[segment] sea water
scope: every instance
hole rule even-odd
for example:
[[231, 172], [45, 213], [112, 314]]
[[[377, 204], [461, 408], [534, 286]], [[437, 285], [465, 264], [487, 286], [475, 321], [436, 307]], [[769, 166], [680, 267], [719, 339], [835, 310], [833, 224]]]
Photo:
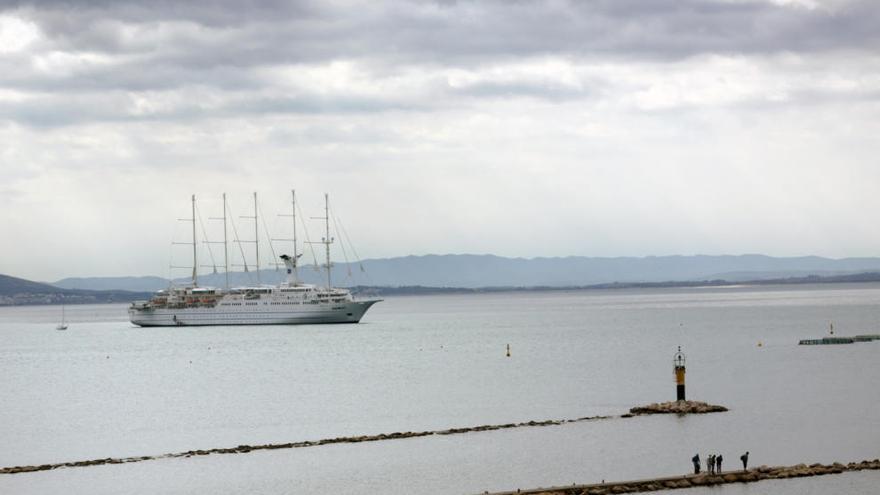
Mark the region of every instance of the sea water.
[[[394, 297], [375, 305], [358, 325], [142, 328], [130, 325], [123, 305], [67, 307], [68, 331], [55, 331], [60, 307], [0, 308], [0, 466], [15, 466], [359, 435], [623, 414], [632, 406], [675, 399], [672, 358], [679, 345], [687, 357], [687, 398], [728, 406], [730, 412], [686, 417], [655, 416], [386, 441], [152, 461], [0, 476], [0, 493], [316, 493], [469, 493], [674, 475], [689, 472], [692, 455], [723, 454], [725, 470], [739, 467], [739, 454], [750, 450], [750, 465], [846, 462], [880, 457], [880, 342], [832, 346], [797, 346], [798, 339], [825, 336], [833, 322], [835, 335], [880, 333], [880, 284], [690, 289], [547, 291]], [[864, 472], [776, 483], [771, 493], [799, 493], [812, 490], [860, 492], [880, 483], [880, 474]], [[745, 493], [741, 487], [724, 486], [721, 493]], [[766, 493], [759, 482], [746, 492]]]

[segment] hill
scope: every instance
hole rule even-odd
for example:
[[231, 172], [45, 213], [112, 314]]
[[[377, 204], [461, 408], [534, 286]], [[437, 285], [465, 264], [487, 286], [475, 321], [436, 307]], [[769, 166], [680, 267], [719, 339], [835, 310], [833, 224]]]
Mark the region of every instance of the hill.
[[149, 297], [149, 293], [120, 290], [108, 290], [98, 291], [79, 289], [63, 289], [50, 285], [10, 276], [0, 274], [0, 305], [51, 304], [83, 304], [94, 303], [127, 302], [138, 299], [143, 299]]
[[20, 293], [42, 294], [59, 293], [59, 289], [50, 285], [31, 281], [15, 277], [4, 275], [0, 275], [0, 296], [11, 296]]
[[146, 292], [151, 292], [168, 286], [168, 280], [160, 277], [150, 276], [143, 277], [99, 277], [77, 278], [67, 278], [51, 284], [56, 287], [64, 289], [112, 290], [124, 290]]
[[[471, 289], [485, 287], [578, 287], [602, 284], [658, 283], [715, 280], [734, 282], [773, 280], [813, 276], [830, 277], [880, 271], [880, 258], [858, 258], [832, 259], [812, 256], [781, 258], [759, 255], [719, 256], [682, 256], [597, 258], [593, 257], [523, 258], [508, 258], [491, 255], [427, 255], [365, 260], [361, 264], [335, 263], [332, 278], [334, 285], [346, 286], [399, 287], [450, 287]], [[168, 286], [170, 281], [157, 277], [96, 277], [60, 280], [54, 284], [59, 287], [89, 289], [157, 290]], [[326, 283], [325, 275], [312, 265], [301, 268], [301, 278], [308, 283]], [[251, 285], [256, 283], [256, 273], [229, 272], [231, 286]], [[260, 271], [260, 282], [275, 285], [284, 279], [284, 271], [270, 269]], [[200, 276], [201, 285], [225, 286], [225, 277], [222, 273]], [[185, 283], [187, 279], [177, 279], [176, 283]]]

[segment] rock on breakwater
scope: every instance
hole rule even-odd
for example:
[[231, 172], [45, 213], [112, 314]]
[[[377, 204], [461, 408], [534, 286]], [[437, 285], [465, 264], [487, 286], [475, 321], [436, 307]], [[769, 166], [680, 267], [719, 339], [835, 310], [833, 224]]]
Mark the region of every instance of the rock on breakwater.
[[768, 467], [764, 466], [745, 471], [732, 471], [714, 475], [702, 474], [629, 481], [610, 482], [562, 487], [541, 488], [506, 492], [498, 492], [493, 495], [605, 495], [666, 490], [699, 486], [707, 486], [731, 483], [746, 483], [772, 479], [784, 479], [842, 473], [847, 471], [880, 470], [880, 459], [875, 459], [843, 464], [837, 462], [828, 465], [820, 464]]
[[654, 403], [645, 406], [630, 408], [630, 415], [664, 414], [700, 414], [729, 411], [727, 408], [719, 405], [714, 405], [703, 402], [695, 401], [670, 401], [672, 402]]

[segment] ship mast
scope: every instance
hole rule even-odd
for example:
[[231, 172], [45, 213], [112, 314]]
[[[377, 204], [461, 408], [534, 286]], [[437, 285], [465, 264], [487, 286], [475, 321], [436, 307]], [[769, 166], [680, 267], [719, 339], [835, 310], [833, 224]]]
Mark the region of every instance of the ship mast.
[[329, 203], [328, 194], [325, 193], [325, 217], [310, 217], [313, 219], [321, 219], [325, 220], [325, 235], [320, 242], [308, 242], [311, 244], [316, 244], [320, 243], [325, 245], [326, 263], [324, 266], [326, 268], [327, 284], [328, 291], [332, 288], [331, 277], [331, 268], [332, 266], [330, 256], [330, 244], [333, 244], [334, 239], [330, 237], [329, 222]]
[[[168, 268], [175, 269], [192, 269], [191, 280], [193, 288], [197, 287], [198, 284], [197, 273], [198, 266], [197, 261], [197, 241], [196, 228], [195, 195], [192, 195], [192, 216], [189, 218], [178, 218], [178, 221], [192, 222], [192, 237], [191, 242], [180, 242], [172, 241], [171, 245], [192, 245], [192, 250], [193, 262], [192, 266], [178, 266], [171, 264]], [[173, 285], [173, 280], [171, 282]]]
[[224, 243], [224, 262], [225, 284], [225, 288], [229, 289], [228, 264], [228, 247], [227, 230], [227, 226], [226, 199], [226, 195], [227, 194], [223, 193], [223, 221]]
[[197, 287], [197, 266], [198, 268], [197, 259], [197, 249], [196, 226], [195, 203], [196, 199], [194, 193], [192, 196], [192, 237], [193, 259], [193, 263], [192, 280], [193, 288]]
[[[210, 220], [218, 220], [223, 222], [223, 239], [222, 243], [224, 246], [224, 266], [225, 288], [229, 289], [229, 279], [228, 272], [229, 268], [228, 255], [228, 246], [227, 223], [227, 207], [226, 194], [222, 193], [223, 209], [223, 217], [209, 217]], [[219, 243], [221, 242], [213, 242], [205, 240], [205, 244]], [[214, 267], [214, 273], [216, 273], [216, 264]]]
[[257, 193], [255, 192], [253, 193], [254, 199], [254, 211], [255, 233], [255, 244], [256, 266], [257, 286], [261, 285], [260, 276], [260, 268], [259, 245], [259, 225], [258, 216], [257, 197]]
[[297, 241], [296, 226], [296, 207], [295, 190], [291, 190], [292, 196], [292, 206], [291, 215], [292, 223], [292, 227], [293, 259], [293, 274], [297, 284], [298, 284], [298, 268], [297, 270], [299, 254], [298, 253]]
[[297, 244], [296, 227], [296, 209], [295, 190], [291, 190], [292, 194], [292, 214], [293, 240], [293, 245], [294, 261], [298, 258]]
[[273, 241], [293, 242], [293, 257], [288, 257], [282, 254], [281, 258], [285, 263], [275, 265], [278, 266], [285, 265], [288, 270], [288, 284], [299, 285], [297, 262], [300, 255], [298, 252], [296, 228], [296, 203], [295, 190], [291, 190], [292, 195], [291, 210], [291, 214], [279, 214], [278, 217], [291, 217], [293, 238], [275, 238], [270, 240]]
[[329, 291], [332, 288], [331, 279], [331, 272], [330, 245], [333, 241], [329, 233], [329, 201], [328, 194], [325, 192], [325, 220], [326, 236], [323, 240], [324, 245], [325, 243], [326, 257], [327, 285]]

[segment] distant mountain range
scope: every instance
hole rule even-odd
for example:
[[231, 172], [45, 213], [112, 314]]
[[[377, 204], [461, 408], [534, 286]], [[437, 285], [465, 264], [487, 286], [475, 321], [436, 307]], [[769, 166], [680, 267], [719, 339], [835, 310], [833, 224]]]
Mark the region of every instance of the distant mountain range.
[[[811, 276], [837, 277], [869, 272], [880, 272], [880, 258], [856, 258], [832, 259], [813, 256], [780, 258], [761, 255], [677, 256], [598, 258], [594, 257], [508, 258], [491, 255], [426, 255], [366, 260], [359, 264], [349, 263], [336, 263], [330, 276], [336, 286], [407, 287], [463, 288], [467, 289], [509, 287], [580, 287], [607, 284], [647, 284], [671, 282], [714, 281], [736, 282], [806, 278]], [[66, 289], [152, 291], [167, 287], [171, 281], [158, 277], [90, 277], [59, 280], [51, 285]], [[326, 283], [325, 274], [313, 265], [300, 268], [301, 280], [310, 283]], [[258, 281], [255, 273], [229, 272], [229, 281], [232, 286], [252, 285]], [[270, 269], [260, 271], [260, 283], [275, 284], [285, 279], [285, 271]], [[200, 275], [200, 285], [225, 286], [224, 273]], [[175, 283], [186, 283], [189, 279], [176, 279]]]
[[[383, 294], [407, 294], [532, 289], [715, 286], [734, 283], [777, 284], [855, 282], [880, 282], [880, 258], [829, 259], [815, 256], [780, 258], [758, 255], [724, 256], [685, 256], [597, 258], [583, 257], [543, 258], [507, 258], [490, 255], [427, 255], [368, 260], [359, 264], [343, 263], [334, 265], [331, 276], [334, 285], [367, 289]], [[51, 285], [0, 274], [0, 305], [125, 302], [148, 298], [153, 291], [168, 287], [171, 281], [160, 277], [92, 277], [63, 279]], [[311, 264], [300, 269], [302, 282], [325, 284], [327, 275]], [[230, 286], [251, 285], [257, 283], [256, 273], [229, 272]], [[260, 271], [260, 283], [277, 284], [285, 278], [285, 271], [270, 269]], [[225, 286], [226, 275], [217, 273], [200, 276], [200, 285]], [[189, 279], [175, 279], [174, 284], [186, 284]]]
[[108, 290], [65, 289], [54, 286], [5, 275], [0, 275], [0, 306], [7, 305], [42, 304], [58, 304], [62, 303], [71, 304], [126, 302], [149, 297], [150, 292], [135, 292], [115, 289]]

